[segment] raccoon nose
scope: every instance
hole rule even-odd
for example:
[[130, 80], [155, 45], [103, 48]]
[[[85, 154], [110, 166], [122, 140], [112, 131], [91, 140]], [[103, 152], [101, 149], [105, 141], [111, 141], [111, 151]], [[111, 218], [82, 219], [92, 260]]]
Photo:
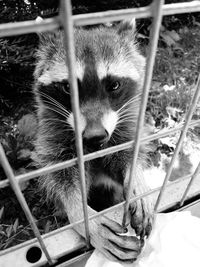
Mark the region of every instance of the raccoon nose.
[[86, 128], [83, 132], [83, 141], [86, 145], [93, 146], [99, 146], [105, 142], [108, 141], [108, 133], [104, 127], [100, 125], [93, 125], [91, 126]]

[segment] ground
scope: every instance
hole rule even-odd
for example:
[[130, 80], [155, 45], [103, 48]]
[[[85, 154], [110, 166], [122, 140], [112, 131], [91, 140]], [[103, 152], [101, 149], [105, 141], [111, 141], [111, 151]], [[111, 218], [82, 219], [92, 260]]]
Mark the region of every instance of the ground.
[[[199, 25], [194, 23], [193, 28], [183, 27], [175, 31], [167, 31], [163, 26], [161, 33], [154, 71], [153, 78], [146, 116], [154, 132], [156, 132], [164, 128], [169, 128], [180, 125], [184, 120], [184, 116], [190, 105], [190, 101], [195, 88], [200, 67], [200, 36]], [[37, 121], [32, 106], [19, 102], [19, 104], [12, 108], [12, 112], [8, 116], [0, 114], [0, 140], [4, 147], [7, 156], [16, 174], [23, 173], [34, 168], [31, 159], [32, 153], [34, 153], [34, 142], [37, 125]], [[27, 240], [34, 236], [21, 208], [10, 188], [5, 188], [0, 190], [0, 250], [4, 249]], [[21, 185], [23, 192], [39, 228], [41, 234], [46, 233], [65, 224], [66, 220], [55, 210], [51, 204], [46, 204], [37, 186], [37, 178]], [[169, 163], [170, 158], [173, 153], [179, 133], [166, 138], [159, 139], [153, 143], [154, 150], [149, 160], [157, 167], [165, 168]], [[185, 173], [187, 169], [192, 170], [190, 155], [199, 149], [200, 127], [196, 127], [190, 130], [184, 143], [184, 147], [179, 156], [180, 161], [184, 163], [187, 168], [181, 170], [181, 175]], [[193, 119], [200, 119], [200, 102], [194, 114]], [[139, 41], [143, 44], [148, 37], [139, 34]], [[0, 169], [0, 180], [6, 179], [2, 169]], [[173, 175], [175, 178], [180, 173], [178, 168]]]

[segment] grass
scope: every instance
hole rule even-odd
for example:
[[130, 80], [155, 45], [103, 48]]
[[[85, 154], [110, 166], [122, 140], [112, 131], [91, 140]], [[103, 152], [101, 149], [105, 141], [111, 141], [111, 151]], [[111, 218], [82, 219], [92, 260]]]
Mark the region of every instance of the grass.
[[[183, 121], [185, 113], [188, 109], [195, 85], [200, 67], [199, 46], [200, 48], [200, 33], [198, 27], [189, 28], [185, 27], [176, 32], [180, 36], [179, 40], [169, 45], [165, 41], [165, 39], [161, 39], [157, 53], [153, 79], [147, 110], [147, 117], [156, 131], [165, 127], [169, 127], [169, 123], [179, 123]], [[35, 138], [35, 131], [37, 122], [34, 114], [30, 108], [19, 103], [19, 106], [13, 108], [13, 113], [9, 116], [0, 116], [0, 140], [3, 144], [8, 158], [16, 174], [25, 172], [34, 168], [31, 160], [31, 156], [34, 151], [33, 142]], [[10, 247], [34, 237], [33, 233], [15, 196], [10, 188], [0, 189], [0, 250]], [[41, 234], [46, 233], [64, 225], [67, 220], [60, 215], [57, 211], [55, 211], [51, 204], [46, 204], [40, 192], [37, 187], [37, 182], [33, 180], [24, 184], [22, 189], [31, 210], [39, 228]], [[154, 163], [156, 166], [160, 159], [157, 152], [162, 153], [168, 156], [172, 154], [174, 148], [169, 145], [162, 146], [158, 141], [155, 145]], [[200, 104], [194, 114], [194, 118], [200, 118]], [[197, 137], [200, 137], [200, 128], [196, 127], [193, 131]], [[0, 169], [0, 180], [6, 179], [2, 169]]]

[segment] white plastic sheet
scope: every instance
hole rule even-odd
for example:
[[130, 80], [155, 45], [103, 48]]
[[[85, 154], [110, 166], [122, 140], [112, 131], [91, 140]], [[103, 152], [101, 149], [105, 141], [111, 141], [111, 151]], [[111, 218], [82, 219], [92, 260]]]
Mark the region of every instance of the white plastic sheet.
[[86, 267], [120, 267], [124, 266], [137, 267], [186, 267], [190, 266], [193, 267], [200, 267], [200, 219], [194, 216], [192, 216], [190, 212], [187, 211], [183, 212], [174, 212], [166, 214], [160, 214], [156, 215], [155, 222], [152, 232], [142, 252], [137, 261], [131, 264], [123, 264], [115, 262], [110, 261], [102, 255], [99, 251], [95, 250], [91, 256], [86, 264]]

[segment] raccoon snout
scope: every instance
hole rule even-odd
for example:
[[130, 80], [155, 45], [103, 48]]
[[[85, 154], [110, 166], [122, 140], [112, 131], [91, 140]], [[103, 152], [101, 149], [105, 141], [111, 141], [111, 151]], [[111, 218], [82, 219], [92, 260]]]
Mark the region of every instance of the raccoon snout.
[[101, 125], [96, 124], [94, 125], [93, 125], [86, 127], [82, 134], [83, 138], [83, 143], [87, 146], [96, 148], [101, 146], [102, 144], [107, 142], [109, 138], [109, 135], [106, 129]]

